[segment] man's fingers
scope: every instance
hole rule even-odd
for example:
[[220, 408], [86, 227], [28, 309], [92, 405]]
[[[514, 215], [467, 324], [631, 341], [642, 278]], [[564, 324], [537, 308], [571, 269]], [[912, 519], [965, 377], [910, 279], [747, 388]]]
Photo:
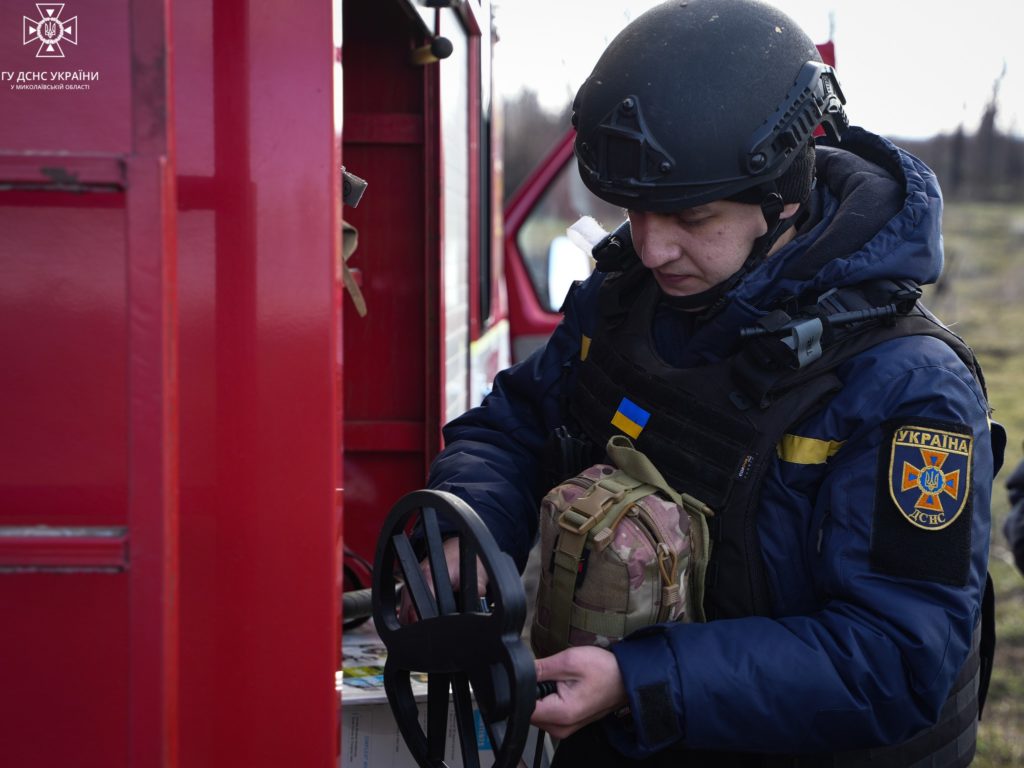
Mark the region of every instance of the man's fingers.
[[566, 719], [566, 700], [562, 697], [566, 690], [562, 688], [561, 690], [557, 689], [548, 696], [537, 698], [531, 720], [535, 724], [544, 724], [545, 726], [554, 722], [561, 722], [566, 725], [570, 720]]
[[[447, 539], [444, 543], [444, 553], [450, 579], [454, 589], [458, 590], [461, 584], [460, 563], [460, 543], [457, 537]], [[488, 576], [481, 560], [478, 556], [476, 562], [477, 592], [482, 595], [485, 591], [488, 583]]]
[[533, 724], [546, 730], [557, 738], [562, 738], [613, 711], [626, 702], [626, 697], [615, 657], [605, 649], [583, 646], [568, 649], [552, 656], [534, 660], [538, 682], [557, 681], [555, 693], [537, 700], [530, 720]]
[[580, 648], [572, 647], [550, 656], [541, 658], [535, 660], [535, 668], [538, 681], [551, 680], [569, 680], [577, 678], [587, 671]]
[[[460, 550], [458, 538], [448, 538], [443, 545], [443, 553], [449, 581], [453, 591], [458, 592], [460, 588]], [[421, 618], [409, 594], [408, 589], [403, 589], [401, 604], [399, 610], [399, 620], [403, 623], [411, 623], [417, 621]], [[436, 599], [434, 581], [429, 561], [426, 557], [420, 563], [420, 569], [423, 575], [425, 585], [431, 596]], [[488, 582], [488, 576], [481, 560], [477, 556], [476, 563], [477, 593], [481, 595], [485, 593]]]
[[550, 657], [540, 658], [535, 660], [535, 666], [536, 678], [538, 682], [553, 680], [559, 680], [560, 665], [556, 663], [558, 656], [552, 656]]

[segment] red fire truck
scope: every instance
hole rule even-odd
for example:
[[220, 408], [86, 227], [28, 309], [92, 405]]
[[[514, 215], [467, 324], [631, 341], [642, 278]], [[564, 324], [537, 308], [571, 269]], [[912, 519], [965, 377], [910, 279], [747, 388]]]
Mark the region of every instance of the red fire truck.
[[[503, 230], [496, 103], [490, 78], [492, 28], [490, 0], [296, 0], [258, 4], [239, 0], [111, 0], [100, 3], [5, 0], [0, 6], [0, 736], [0, 765], [44, 767], [327, 766], [338, 762], [341, 565], [343, 546], [370, 558], [383, 519], [396, 499], [422, 485], [444, 422], [481, 399], [494, 373], [549, 333], [564, 280], [548, 268], [559, 226], [549, 222], [549, 209], [584, 211], [566, 168], [571, 136], [515, 198]], [[342, 166], [369, 184], [359, 207], [343, 206]]]
[[[480, 398], [493, 374], [510, 360], [509, 311], [501, 246], [501, 198], [491, 71], [492, 21], [489, 1], [356, 0], [252, 4], [238, 0], [114, 0], [102, 3], [5, 2], [0, 7], [0, 446], [0, 763], [13, 766], [325, 766], [338, 761], [341, 542], [369, 557], [390, 504], [421, 484], [444, 422]], [[345, 267], [366, 303], [362, 317], [342, 285], [342, 217], [356, 246]], [[362, 205], [343, 209], [341, 165], [370, 183]]]

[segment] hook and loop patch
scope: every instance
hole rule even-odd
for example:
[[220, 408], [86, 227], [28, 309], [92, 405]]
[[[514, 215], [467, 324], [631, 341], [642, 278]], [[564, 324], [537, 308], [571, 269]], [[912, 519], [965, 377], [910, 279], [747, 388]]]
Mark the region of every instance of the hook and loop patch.
[[956, 585], [965, 584], [969, 571], [971, 550], [973, 433], [965, 424], [918, 419], [913, 422], [889, 423], [879, 459], [879, 474], [871, 538], [871, 564], [875, 571], [901, 577], [927, 580]]

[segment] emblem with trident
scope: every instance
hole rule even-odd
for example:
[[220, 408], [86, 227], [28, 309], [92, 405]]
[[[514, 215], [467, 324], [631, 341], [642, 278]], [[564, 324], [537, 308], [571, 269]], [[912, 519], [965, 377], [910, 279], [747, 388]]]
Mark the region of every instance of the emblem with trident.
[[77, 16], [64, 20], [60, 19], [65, 3], [36, 3], [40, 18], [36, 19], [23, 16], [23, 44], [28, 45], [36, 41], [40, 43], [36, 58], [64, 58], [65, 54], [61, 46], [62, 41], [77, 45]]

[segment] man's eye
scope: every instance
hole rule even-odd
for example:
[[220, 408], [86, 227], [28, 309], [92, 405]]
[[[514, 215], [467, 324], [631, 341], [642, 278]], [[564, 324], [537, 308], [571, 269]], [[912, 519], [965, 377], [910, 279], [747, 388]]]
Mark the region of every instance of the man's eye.
[[694, 215], [680, 215], [678, 218], [679, 223], [685, 226], [697, 226], [707, 222], [713, 217], [710, 215]]

